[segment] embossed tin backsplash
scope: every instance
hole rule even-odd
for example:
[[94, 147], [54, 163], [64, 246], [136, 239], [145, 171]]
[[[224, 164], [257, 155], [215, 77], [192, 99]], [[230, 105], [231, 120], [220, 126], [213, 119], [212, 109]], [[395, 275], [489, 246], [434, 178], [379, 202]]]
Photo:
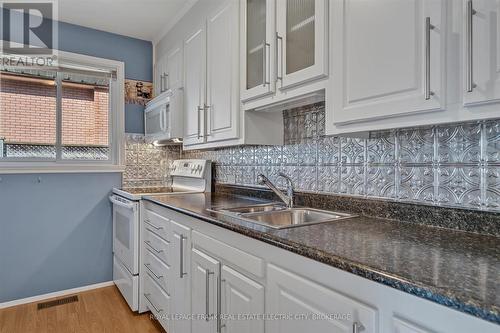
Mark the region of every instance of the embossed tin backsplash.
[[382, 198], [399, 201], [487, 210], [500, 211], [500, 120], [418, 128], [375, 133], [368, 139], [324, 136], [324, 103], [319, 103], [302, 108], [284, 111], [285, 146], [241, 146], [209, 151], [186, 152], [184, 157], [212, 159], [215, 163], [215, 176], [218, 183], [256, 186], [256, 176], [262, 173], [283, 188], [284, 183], [277, 175], [281, 170], [295, 180], [296, 190]]
[[163, 186], [169, 181], [170, 175], [170, 169], [172, 161], [180, 158], [181, 152], [180, 146], [173, 146], [157, 147], [151, 144], [146, 143], [144, 135], [138, 134], [127, 134], [125, 143], [126, 159], [126, 166], [122, 181], [122, 187], [158, 187]]

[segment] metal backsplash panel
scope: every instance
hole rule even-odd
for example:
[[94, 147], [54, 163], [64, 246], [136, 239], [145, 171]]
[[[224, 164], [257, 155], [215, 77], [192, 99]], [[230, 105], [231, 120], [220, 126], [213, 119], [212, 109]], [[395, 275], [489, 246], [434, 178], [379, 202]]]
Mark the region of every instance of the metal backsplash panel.
[[181, 152], [180, 146], [171, 146], [157, 147], [151, 144], [146, 143], [144, 135], [136, 134], [126, 134], [126, 166], [122, 182], [123, 187], [155, 187], [164, 186], [168, 181], [170, 177], [170, 170], [172, 161], [180, 158]]
[[325, 120], [324, 103], [317, 103], [312, 105], [284, 112], [285, 146], [241, 146], [208, 151], [186, 152], [187, 157], [210, 159], [214, 161], [216, 182], [231, 184], [257, 186], [256, 176], [262, 173], [283, 188], [283, 182], [277, 175], [281, 171], [292, 177], [299, 191], [345, 194], [366, 197], [383, 198], [398, 201], [496, 211], [500, 211], [500, 120], [398, 130], [372, 133], [369, 139], [324, 136]]

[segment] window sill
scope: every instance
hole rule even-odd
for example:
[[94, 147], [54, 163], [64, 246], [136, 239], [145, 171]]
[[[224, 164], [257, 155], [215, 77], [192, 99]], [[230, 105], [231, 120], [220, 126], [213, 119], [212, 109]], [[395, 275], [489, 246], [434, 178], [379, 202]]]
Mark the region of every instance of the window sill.
[[113, 165], [95, 165], [75, 164], [70, 165], [61, 165], [19, 166], [10, 166], [6, 165], [0, 166], [0, 174], [38, 174], [45, 173], [43, 174], [54, 173], [121, 173], [125, 171], [125, 166]]

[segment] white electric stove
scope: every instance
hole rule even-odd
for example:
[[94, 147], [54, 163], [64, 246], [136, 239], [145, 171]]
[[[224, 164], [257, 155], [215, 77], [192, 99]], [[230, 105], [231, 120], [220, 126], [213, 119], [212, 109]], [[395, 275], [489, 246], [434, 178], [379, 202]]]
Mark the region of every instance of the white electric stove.
[[114, 256], [113, 271], [113, 278], [114, 282], [133, 311], [139, 311], [139, 256], [140, 208], [140, 201], [143, 196], [158, 195], [174, 195], [190, 193], [211, 192], [211, 161], [189, 159], [191, 160], [177, 160], [173, 162], [171, 173], [171, 186], [161, 187], [127, 188], [114, 188], [113, 193], [109, 198], [113, 205], [113, 252]]

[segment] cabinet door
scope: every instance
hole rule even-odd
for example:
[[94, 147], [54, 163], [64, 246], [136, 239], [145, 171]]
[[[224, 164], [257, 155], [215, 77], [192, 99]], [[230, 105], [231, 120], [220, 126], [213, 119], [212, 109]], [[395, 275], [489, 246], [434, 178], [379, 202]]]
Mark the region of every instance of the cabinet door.
[[500, 101], [500, 0], [463, 0], [464, 52], [464, 104], [469, 106]]
[[217, 280], [219, 276], [220, 268], [219, 262], [206, 254], [194, 248], [191, 255], [191, 281], [192, 313], [197, 317], [192, 322], [192, 333], [214, 333], [217, 331], [216, 318], [218, 308], [217, 304], [218, 296]]
[[324, 333], [348, 333], [355, 332], [356, 325], [359, 332], [370, 333], [378, 332], [377, 321], [377, 311], [336, 291], [326, 288], [319, 284], [273, 265], [269, 265], [266, 301], [266, 313], [273, 314], [288, 314], [299, 317], [288, 320], [271, 320], [266, 322], [266, 331], [276, 333], [301, 333], [305, 332]]
[[277, 70], [278, 86], [281, 90], [313, 79], [327, 75], [328, 67], [328, 0], [277, 0], [277, 44], [278, 66]]
[[182, 68], [183, 70], [182, 63], [182, 48], [183, 47], [179, 46], [172, 49], [167, 55], [167, 62], [166, 79], [165, 77], [167, 91], [169, 89], [178, 88], [182, 87]]
[[227, 266], [223, 266], [221, 274], [222, 282], [222, 313], [233, 319], [224, 321], [225, 333], [264, 333], [264, 321], [253, 318], [249, 318], [246, 320], [243, 318], [238, 319], [237, 315], [246, 314], [254, 314], [256, 315], [264, 313], [264, 287]]
[[[191, 240], [190, 229], [173, 221], [171, 221], [171, 228], [172, 239], [171, 246], [171, 267], [173, 288], [172, 289], [172, 300], [171, 302], [172, 314], [179, 315], [189, 315], [191, 312], [191, 285], [190, 281], [191, 277], [190, 271], [191, 247]], [[173, 320], [174, 333], [191, 333], [191, 321], [186, 319]]]
[[239, 29], [239, 1], [229, 0], [213, 15], [208, 17], [207, 26], [207, 103], [206, 107], [207, 123], [207, 141], [217, 141], [236, 138], [238, 137], [240, 104], [239, 95], [239, 60], [238, 56], [239, 52]]
[[154, 66], [154, 92], [155, 96], [157, 96], [167, 89], [165, 87], [165, 75], [167, 70], [166, 67], [167, 56], [163, 56], [158, 59]]
[[185, 100], [184, 107], [184, 145], [190, 145], [204, 142], [205, 122], [205, 112], [204, 108], [205, 98], [206, 66], [206, 33], [204, 25], [197, 30], [184, 41], [184, 96]]
[[342, 124], [373, 119], [381, 119], [393, 116], [443, 110], [446, 101], [445, 92], [445, 54], [446, 22], [442, 21], [442, 14], [446, 13], [444, 0], [379, 0], [375, 1], [355, 0], [331, 1], [332, 9], [333, 57], [333, 123]]
[[241, 38], [241, 57], [242, 61], [241, 82], [241, 97], [243, 102], [270, 94], [274, 94], [276, 85], [275, 64], [275, 44], [276, 40], [275, 31], [275, 0], [245, 0], [242, 6], [241, 21], [242, 19]]

